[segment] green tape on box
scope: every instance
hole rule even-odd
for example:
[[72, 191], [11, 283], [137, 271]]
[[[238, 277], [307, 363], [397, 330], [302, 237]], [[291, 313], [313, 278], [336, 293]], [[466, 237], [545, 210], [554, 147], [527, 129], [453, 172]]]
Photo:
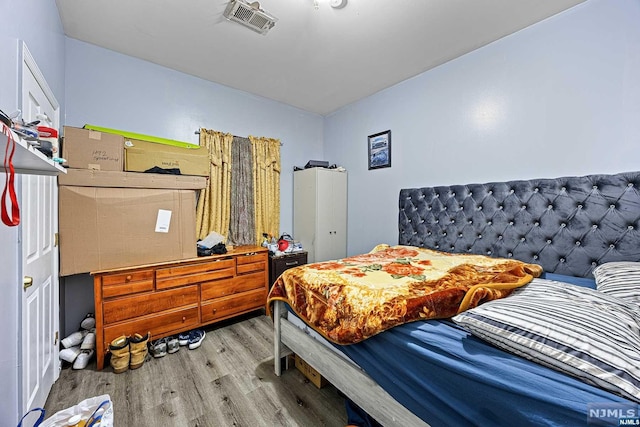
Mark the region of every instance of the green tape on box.
[[85, 124], [84, 127], [85, 129], [114, 134], [121, 135], [125, 138], [134, 139], [144, 141], [168, 145], [185, 148], [199, 148], [200, 146], [195, 144], [164, 138], [142, 134], [131, 132]]

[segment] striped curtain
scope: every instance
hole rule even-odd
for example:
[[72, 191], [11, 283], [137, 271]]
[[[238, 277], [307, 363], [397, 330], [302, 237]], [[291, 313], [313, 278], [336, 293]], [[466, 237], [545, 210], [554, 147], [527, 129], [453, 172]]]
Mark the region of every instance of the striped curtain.
[[253, 176], [253, 164], [252, 145], [248, 138], [234, 137], [232, 145], [231, 205], [231, 212], [229, 233], [227, 242], [236, 246], [245, 245], [251, 245], [255, 244], [254, 237], [256, 232], [255, 221], [254, 187]]

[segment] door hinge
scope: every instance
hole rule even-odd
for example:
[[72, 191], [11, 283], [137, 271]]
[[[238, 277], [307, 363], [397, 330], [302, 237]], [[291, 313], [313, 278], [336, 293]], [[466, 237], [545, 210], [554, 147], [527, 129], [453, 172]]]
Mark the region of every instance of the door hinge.
[[57, 233], [54, 233], [54, 247], [58, 247], [59, 243], [59, 233], [55, 232]]
[[55, 332], [54, 341], [54, 346], [58, 344], [59, 332], [57, 331]]

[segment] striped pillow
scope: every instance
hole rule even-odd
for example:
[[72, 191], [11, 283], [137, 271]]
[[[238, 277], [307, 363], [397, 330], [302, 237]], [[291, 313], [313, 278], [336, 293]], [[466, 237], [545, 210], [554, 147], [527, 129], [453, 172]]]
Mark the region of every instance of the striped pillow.
[[477, 336], [503, 349], [578, 378], [583, 381], [640, 403], [640, 308], [617, 298], [594, 290], [569, 284], [541, 279], [534, 279], [531, 283], [513, 292], [509, 297], [488, 302], [455, 316], [452, 320]]
[[636, 304], [640, 304], [640, 262], [610, 262], [601, 265], [594, 269], [593, 273], [598, 291], [621, 298]]

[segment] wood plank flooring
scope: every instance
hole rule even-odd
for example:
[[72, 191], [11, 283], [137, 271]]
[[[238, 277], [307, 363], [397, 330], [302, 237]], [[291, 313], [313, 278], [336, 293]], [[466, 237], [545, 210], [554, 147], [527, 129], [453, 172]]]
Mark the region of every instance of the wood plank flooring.
[[114, 405], [114, 423], [116, 427], [227, 426], [345, 426], [347, 421], [343, 399], [332, 385], [317, 390], [293, 365], [278, 378], [273, 371], [273, 328], [271, 319], [259, 311], [246, 316], [205, 329], [207, 334], [200, 348], [192, 351], [183, 346], [178, 352], [161, 358], [148, 360], [140, 369], [115, 375], [107, 364], [103, 371], [96, 371], [95, 361], [83, 370], [72, 370], [69, 366], [63, 369], [48, 398], [45, 408], [49, 416], [86, 398], [108, 393]]

